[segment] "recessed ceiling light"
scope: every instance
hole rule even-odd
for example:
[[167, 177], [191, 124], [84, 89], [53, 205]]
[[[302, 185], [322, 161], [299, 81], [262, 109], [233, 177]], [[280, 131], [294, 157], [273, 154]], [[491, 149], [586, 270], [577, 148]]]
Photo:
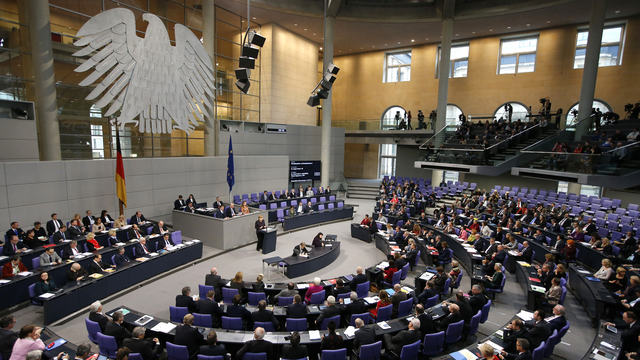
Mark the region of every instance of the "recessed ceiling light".
[[459, 36], [459, 34], [454, 35], [457, 36]]
[[489, 29], [490, 32], [494, 31], [492, 30], [494, 29]]
[[401, 43], [399, 40], [398, 42], [399, 46]]
[[550, 23], [552, 21], [548, 20], [547, 23]]
[[305, 31], [307, 31], [306, 27], [304, 30]]
[[475, 34], [477, 32], [473, 31], [472, 34]]
[[253, 20], [257, 19], [255, 18], [257, 17], [252, 17]]
[[363, 49], [363, 47], [362, 47], [359, 49]]
[[218, 64], [220, 63], [216, 63], [216, 66], [220, 65]]
[[531, 24], [526, 24], [527, 27], [531, 26], [529, 25]]
[[322, 46], [321, 48], [320, 46], [320, 50], [323, 50]]
[[509, 27], [508, 25], [507, 29], [511, 29], [510, 25]]
[[384, 45], [387, 46], [386, 42]]
[[413, 40], [412, 38], [411, 42], [415, 42], [414, 38]]
[[338, 51], [341, 52], [341, 50]]
[[620, 12], [620, 10], [616, 10], [615, 13], [615, 14], [619, 14]]
[[376, 47], [372, 45], [372, 48], [374, 48]]
[[294, 23], [294, 26], [298, 26], [298, 24], [296, 23]]

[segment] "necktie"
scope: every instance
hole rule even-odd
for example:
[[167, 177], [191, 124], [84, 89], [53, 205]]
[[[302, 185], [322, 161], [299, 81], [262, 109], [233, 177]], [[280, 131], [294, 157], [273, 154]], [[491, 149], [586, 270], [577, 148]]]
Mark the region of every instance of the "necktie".
[[15, 234], [18, 235], [18, 233], [17, 229], [14, 229]]
[[75, 248], [72, 248], [74, 255], [78, 253], [78, 252], [77, 248], [73, 247]]
[[136, 229], [135, 234], [136, 232], [136, 237], [139, 238], [140, 238], [140, 235], [138, 231]]
[[143, 245], [143, 250], [144, 248], [145, 253], [148, 253], [148, 251], [145, 245]]
[[48, 256], [50, 265], [53, 261], [52, 258], [49, 254]]
[[172, 245], [170, 243], [168, 240], [167, 240], [165, 240], [165, 243], [167, 247]]
[[62, 234], [63, 240], [66, 240], [65, 234], [63, 231]]
[[54, 220], [54, 224], [56, 232], [57, 231], [59, 231], [59, 224], [58, 222]]
[[15, 244], [13, 244], [13, 248], [14, 252], [17, 252], [17, 248]]

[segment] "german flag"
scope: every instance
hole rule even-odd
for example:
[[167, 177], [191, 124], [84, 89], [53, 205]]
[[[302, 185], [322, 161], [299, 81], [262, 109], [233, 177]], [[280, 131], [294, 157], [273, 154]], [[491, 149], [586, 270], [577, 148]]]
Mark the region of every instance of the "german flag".
[[117, 163], [115, 177], [115, 181], [117, 185], [117, 196], [124, 206], [127, 207], [127, 199], [125, 177], [124, 168], [120, 142], [119, 135], [119, 129], [116, 129], [117, 154]]

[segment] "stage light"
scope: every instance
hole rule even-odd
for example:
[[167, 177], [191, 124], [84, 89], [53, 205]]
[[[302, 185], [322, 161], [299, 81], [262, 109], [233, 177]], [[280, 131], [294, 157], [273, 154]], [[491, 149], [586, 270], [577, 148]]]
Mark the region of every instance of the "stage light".
[[239, 64], [240, 68], [253, 69], [255, 68], [255, 59], [250, 58], [242, 56], [240, 56], [239, 60]]
[[243, 92], [246, 95], [250, 87], [250, 80], [248, 79], [244, 79], [246, 80], [239, 80], [235, 82], [235, 84], [239, 90]]
[[244, 80], [249, 79], [251, 74], [251, 70], [249, 69], [240, 68], [235, 70], [235, 73], [237, 80]]
[[315, 107], [320, 105], [320, 98], [317, 96], [319, 95], [313, 95], [309, 97], [307, 104], [312, 107]]
[[256, 31], [252, 31], [249, 35], [249, 43], [261, 47], [263, 46], [266, 40], [266, 38], [258, 34], [257, 33]]
[[332, 63], [330, 63], [328, 67], [327, 72], [328, 72], [335, 75], [336, 73], [337, 75], [340, 69]]
[[249, 45], [249, 46], [246, 45], [242, 47], [242, 56], [245, 57], [254, 58], [254, 59], [258, 57], [259, 52], [259, 48], [256, 48]]

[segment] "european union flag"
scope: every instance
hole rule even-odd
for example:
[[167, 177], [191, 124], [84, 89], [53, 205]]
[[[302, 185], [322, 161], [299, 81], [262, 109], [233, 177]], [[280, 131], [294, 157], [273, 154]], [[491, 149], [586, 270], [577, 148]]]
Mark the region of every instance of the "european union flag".
[[227, 176], [227, 180], [229, 187], [229, 192], [231, 192], [232, 188], [235, 183], [234, 170], [234, 164], [233, 155], [232, 140], [230, 135], [229, 145], [228, 156]]

